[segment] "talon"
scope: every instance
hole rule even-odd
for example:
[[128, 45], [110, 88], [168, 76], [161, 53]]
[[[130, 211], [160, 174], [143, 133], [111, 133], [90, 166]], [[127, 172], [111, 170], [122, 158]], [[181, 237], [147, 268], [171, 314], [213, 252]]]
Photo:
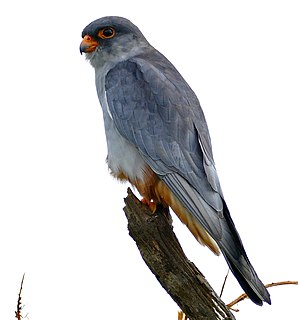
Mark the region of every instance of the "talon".
[[155, 212], [157, 208], [157, 204], [155, 202], [147, 200], [146, 198], [143, 198], [142, 197], [141, 202], [149, 207], [153, 214], [154, 212], [155, 214]]

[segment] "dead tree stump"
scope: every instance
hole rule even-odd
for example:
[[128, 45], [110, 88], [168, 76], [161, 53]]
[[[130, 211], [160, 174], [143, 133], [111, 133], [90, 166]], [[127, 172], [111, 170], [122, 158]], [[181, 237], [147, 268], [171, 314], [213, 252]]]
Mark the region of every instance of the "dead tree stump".
[[158, 207], [154, 215], [149, 208], [137, 199], [130, 189], [128, 189], [128, 196], [124, 199], [126, 204], [124, 211], [128, 220], [128, 228], [130, 236], [133, 238], [145, 262], [162, 286], [187, 316], [191, 320], [221, 320], [226, 319], [235, 320], [234, 316], [218, 296], [195, 265], [187, 259], [173, 231], [172, 220], [169, 211], [162, 207]]

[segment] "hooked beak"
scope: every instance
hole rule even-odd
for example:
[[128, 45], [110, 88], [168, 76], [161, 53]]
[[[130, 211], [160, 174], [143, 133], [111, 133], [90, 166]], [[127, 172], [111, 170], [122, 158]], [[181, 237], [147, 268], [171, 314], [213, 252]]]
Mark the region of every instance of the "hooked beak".
[[98, 41], [94, 40], [90, 35], [85, 35], [80, 45], [80, 51], [81, 55], [84, 51], [84, 53], [90, 53], [94, 51], [97, 47], [99, 45]]

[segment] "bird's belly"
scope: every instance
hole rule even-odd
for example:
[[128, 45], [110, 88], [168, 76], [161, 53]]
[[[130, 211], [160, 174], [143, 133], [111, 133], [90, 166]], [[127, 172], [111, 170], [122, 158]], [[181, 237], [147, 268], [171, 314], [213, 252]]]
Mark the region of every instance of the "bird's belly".
[[128, 141], [120, 135], [113, 125], [112, 125], [108, 131], [106, 132], [107, 136], [107, 141], [108, 155], [107, 159], [108, 165], [114, 176], [124, 174], [130, 179], [143, 179], [143, 173], [146, 166], [145, 162], [136, 148]]
[[152, 170], [145, 161], [140, 153], [135, 146], [119, 134], [112, 121], [108, 120], [109, 124], [105, 122], [106, 136], [108, 152], [107, 161], [111, 174], [119, 180], [126, 180], [128, 181], [137, 188], [141, 195], [149, 201], [156, 198], [155, 191], [155, 186], [159, 179], [157, 175]]

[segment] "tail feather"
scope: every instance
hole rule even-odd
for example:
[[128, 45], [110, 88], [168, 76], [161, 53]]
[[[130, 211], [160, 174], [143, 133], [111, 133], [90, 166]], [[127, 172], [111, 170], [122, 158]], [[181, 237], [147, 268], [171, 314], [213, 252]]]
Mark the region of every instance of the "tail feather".
[[[238, 269], [238, 268], [230, 259], [225, 256], [227, 262], [230, 268], [230, 269], [236, 278], [238, 282], [244, 291], [250, 299], [251, 300], [256, 304], [260, 306], [264, 305], [263, 304], [263, 301], [268, 302], [266, 303], [271, 304], [270, 296], [265, 287], [262, 290], [259, 283], [257, 286], [253, 285], [249, 282], [247, 280], [241, 273]], [[262, 282], [261, 286], [263, 286]]]
[[259, 278], [256, 272], [250, 262], [248, 258], [239, 235], [232, 220], [228, 209], [226, 204], [223, 199], [224, 208], [223, 206], [223, 212], [225, 219], [231, 230], [234, 239], [233, 243], [236, 249], [238, 254], [238, 258], [230, 254], [229, 248], [231, 244], [230, 242], [228, 248], [224, 243], [218, 244], [232, 272], [238, 281], [240, 285], [245, 292], [252, 301], [258, 305], [262, 305], [264, 301], [271, 305], [270, 295], [266, 288]]
[[[239, 235], [235, 227], [224, 199], [221, 197], [222, 206], [219, 211], [209, 205], [194, 188], [190, 186], [186, 180], [177, 174], [169, 174], [163, 177], [163, 181], [173, 194], [181, 203], [189, 214], [196, 222], [202, 226], [205, 230], [217, 244], [224, 256], [232, 272], [245, 292], [252, 301], [258, 305], [262, 305], [264, 301], [271, 305], [270, 296], [266, 288], [259, 278], [248, 258]], [[176, 212], [178, 208], [172, 208], [179, 217], [184, 212]], [[167, 204], [171, 206], [172, 203]], [[204, 243], [208, 246], [210, 244]], [[204, 240], [202, 236], [201, 240]]]

